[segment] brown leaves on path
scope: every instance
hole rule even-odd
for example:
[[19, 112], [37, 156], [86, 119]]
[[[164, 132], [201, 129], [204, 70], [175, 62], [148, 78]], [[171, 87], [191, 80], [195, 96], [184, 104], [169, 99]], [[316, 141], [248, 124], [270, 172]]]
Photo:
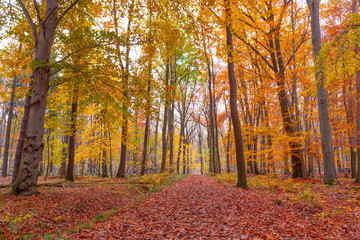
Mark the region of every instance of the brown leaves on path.
[[276, 196], [255, 189], [245, 190], [230, 187], [223, 184], [217, 183], [215, 179], [204, 176], [193, 175], [171, 186], [160, 192], [153, 194], [142, 203], [126, 210], [121, 211], [108, 222], [96, 224], [91, 230], [77, 233], [70, 238], [101, 239], [359, 239], [359, 219], [350, 219], [346, 215], [347, 221], [352, 221], [354, 225], [334, 222], [329, 219], [324, 219], [297, 208], [290, 204], [276, 204]]

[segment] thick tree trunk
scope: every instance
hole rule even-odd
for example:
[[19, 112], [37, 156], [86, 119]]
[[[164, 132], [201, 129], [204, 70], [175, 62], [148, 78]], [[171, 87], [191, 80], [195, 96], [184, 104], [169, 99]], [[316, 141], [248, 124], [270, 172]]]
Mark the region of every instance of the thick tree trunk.
[[72, 182], [74, 181], [74, 172], [75, 154], [76, 134], [77, 111], [78, 106], [77, 97], [77, 92], [75, 89], [74, 94], [71, 109], [71, 118], [70, 131], [68, 151], [68, 162], [67, 166], [66, 177], [65, 179]]
[[319, 8], [320, 0], [306, 0], [310, 11], [311, 18], [312, 40], [314, 58], [315, 66], [315, 74], [317, 82], [317, 88], [318, 106], [320, 126], [322, 149], [324, 165], [324, 182], [327, 183], [337, 181], [336, 168], [335, 170], [334, 152], [333, 148], [330, 122], [328, 108], [328, 95], [324, 85], [325, 85], [326, 79], [325, 80], [323, 61], [319, 55], [321, 48], [321, 36], [320, 21]]
[[230, 6], [231, 1], [227, 0], [224, 0], [225, 5], [226, 21], [226, 42], [228, 49], [228, 62], [227, 60], [229, 82], [230, 88], [230, 106], [232, 122], [234, 131], [236, 151], [236, 157], [238, 177], [237, 180], [237, 187], [248, 188], [246, 175], [246, 171], [245, 160], [243, 150], [243, 143], [241, 130], [241, 126], [238, 113], [237, 104], [237, 85], [235, 75], [233, 59], [233, 48], [231, 28], [231, 4]]
[[[128, 128], [127, 130], [128, 121], [127, 116], [124, 116], [124, 118], [122, 128], [122, 135], [121, 148], [120, 157], [120, 161], [118, 169], [116, 176], [118, 178], [125, 178], [126, 159], [127, 155], [127, 142]], [[125, 114], [127, 114], [127, 109], [125, 106], [126, 112]]]
[[39, 173], [39, 166], [42, 161], [44, 127], [44, 123], [47, 101], [47, 93], [48, 93], [50, 70], [48, 64], [50, 59], [51, 49], [53, 44], [56, 28], [59, 20], [57, 17], [59, 6], [59, 0], [48, 0], [46, 3], [45, 21], [40, 27], [40, 31], [37, 37], [36, 29], [33, 33], [35, 42], [35, 55], [34, 62], [39, 65], [35, 66], [33, 73], [33, 86], [29, 112], [28, 127], [25, 134], [23, 151], [17, 176], [12, 187], [12, 194], [19, 195], [30, 195], [39, 193], [36, 186]]
[[[22, 151], [24, 144], [25, 135], [28, 123], [29, 115], [30, 103], [31, 99], [31, 95], [28, 93], [26, 96], [24, 109], [24, 113], [22, 121], [20, 128], [20, 132], [17, 145], [14, 162], [14, 170], [12, 179], [12, 183], [14, 183], [17, 175], [20, 164], [22, 153]], [[29, 92], [32, 90], [32, 82], [30, 85]]]
[[[9, 105], [9, 109], [7, 125], [6, 132], [5, 142], [5, 146], [3, 158], [2, 173], [2, 177], [6, 177], [8, 174], [8, 161], [9, 151], [10, 141], [11, 129], [13, 114], [14, 110], [15, 98], [15, 93], [17, 81], [18, 77], [17, 79], [16, 75], [13, 79], [11, 96]], [[22, 47], [22, 45], [21, 44], [20, 47], [20, 51]]]

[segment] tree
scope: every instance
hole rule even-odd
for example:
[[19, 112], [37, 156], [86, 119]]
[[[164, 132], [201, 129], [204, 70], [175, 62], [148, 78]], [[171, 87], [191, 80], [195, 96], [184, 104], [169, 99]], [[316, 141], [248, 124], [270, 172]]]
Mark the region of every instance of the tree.
[[320, 126], [320, 131], [322, 148], [324, 165], [324, 182], [329, 183], [337, 181], [336, 168], [335, 170], [334, 151], [332, 141], [332, 137], [330, 123], [328, 105], [328, 96], [327, 91], [325, 88], [325, 84], [326, 80], [324, 75], [323, 62], [320, 55], [321, 49], [321, 40], [320, 17], [319, 12], [320, 4], [320, 0], [306, 0], [310, 11], [311, 18], [312, 40], [314, 58], [315, 66], [315, 74], [317, 82], [317, 88], [318, 106]]
[[22, 11], [31, 27], [34, 44], [35, 55], [34, 59], [33, 80], [33, 85], [29, 111], [28, 127], [25, 133], [24, 142], [18, 173], [12, 187], [12, 194], [17, 195], [30, 195], [39, 193], [36, 186], [39, 173], [39, 166], [42, 159], [44, 127], [45, 114], [47, 102], [47, 96], [49, 85], [49, 79], [51, 75], [50, 66], [49, 67], [51, 51], [54, 41], [57, 27], [68, 11], [76, 5], [79, 0], [75, 0], [69, 3], [70, 5], [66, 7], [63, 11], [59, 12], [59, 0], [47, 0], [45, 4], [45, 13], [43, 17], [41, 16], [40, 7], [35, 0], [34, 5], [39, 25], [37, 27], [34, 22], [22, 0], [17, 0], [21, 7]]
[[234, 134], [235, 139], [237, 171], [237, 187], [248, 188], [246, 175], [246, 171], [244, 155], [243, 150], [243, 143], [241, 130], [241, 126], [238, 113], [237, 106], [237, 85], [235, 75], [233, 57], [233, 48], [231, 28], [231, 11], [232, 13], [231, 4], [231, 0], [224, 0], [225, 7], [226, 21], [226, 42], [228, 57], [227, 61], [228, 73], [230, 89], [230, 108]]

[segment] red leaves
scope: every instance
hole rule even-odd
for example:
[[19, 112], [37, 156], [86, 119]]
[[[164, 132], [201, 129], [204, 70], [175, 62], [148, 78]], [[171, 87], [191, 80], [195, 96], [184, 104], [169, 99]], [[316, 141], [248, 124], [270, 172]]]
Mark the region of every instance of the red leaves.
[[[98, 231], [104, 233], [100, 236], [106, 238], [137, 239], [270, 239], [309, 239], [313, 238], [320, 239], [344, 239], [359, 238], [359, 221], [339, 215], [344, 219], [336, 222], [329, 219], [327, 223], [323, 218], [309, 213], [287, 201], [283, 200], [282, 205], [275, 204], [275, 200], [281, 196], [258, 189], [243, 190], [217, 183], [214, 179], [203, 176], [190, 176], [184, 180], [152, 195], [142, 203], [118, 215], [110, 223], [99, 223], [92, 232], [87, 232], [83, 236], [94, 239], [99, 237]], [[352, 222], [354, 227], [350, 229], [346, 226]]]
[[[269, 239], [360, 239], [360, 214], [359, 201], [354, 197], [360, 194], [355, 186], [337, 186], [325, 187], [317, 182], [310, 191], [305, 188], [306, 182], [290, 182], [297, 187], [291, 190], [284, 185], [286, 191], [255, 187], [245, 190], [219, 183], [215, 179], [204, 176], [190, 176], [182, 181], [151, 195], [141, 202], [134, 198], [126, 199], [119, 192], [124, 193], [123, 184], [112, 185], [92, 186], [85, 188], [59, 188], [42, 190], [43, 194], [38, 196], [17, 198], [6, 196], [2, 199], [5, 204], [0, 208], [1, 218], [6, 220], [6, 212], [11, 213], [19, 219], [16, 225], [19, 229], [12, 232], [8, 224], [2, 221], [1, 226], [6, 230], [5, 237], [28, 234], [33, 230], [35, 238], [43, 237], [46, 233], [56, 236], [56, 228], [60, 230], [62, 236], [71, 239], [237, 239]], [[308, 204], [314, 204], [314, 190], [324, 201], [324, 207], [316, 209]], [[118, 211], [107, 214], [103, 214], [106, 210], [113, 209], [114, 205], [118, 207]], [[91, 219], [99, 219], [90, 226]], [[346, 205], [350, 210], [344, 212]], [[71, 234], [70, 227], [76, 232]], [[76, 227], [84, 223], [84, 227]], [[281, 199], [281, 204], [275, 203]], [[300, 199], [293, 199], [296, 195]]]

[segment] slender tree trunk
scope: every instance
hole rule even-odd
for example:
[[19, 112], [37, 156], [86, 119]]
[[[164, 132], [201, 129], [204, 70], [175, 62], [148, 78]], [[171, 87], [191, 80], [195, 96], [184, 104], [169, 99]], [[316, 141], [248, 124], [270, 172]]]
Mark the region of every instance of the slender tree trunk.
[[[356, 94], [357, 98], [356, 113], [356, 134], [357, 152], [357, 173], [356, 177], [355, 182], [360, 183], [360, 69], [357, 69], [356, 76]], [[360, 46], [357, 44], [355, 51], [357, 56], [359, 55], [360, 51]], [[359, 61], [359, 59], [356, 60]]]
[[318, 105], [320, 126], [322, 147], [324, 166], [324, 182], [327, 183], [337, 181], [336, 168], [335, 170], [334, 152], [333, 148], [330, 122], [328, 108], [328, 96], [327, 91], [324, 86], [326, 81], [324, 71], [323, 61], [319, 55], [321, 48], [321, 36], [320, 21], [319, 8], [320, 0], [306, 0], [310, 11], [311, 19], [312, 38], [313, 50], [315, 66], [315, 74], [317, 82], [317, 89]]
[[78, 105], [77, 94], [77, 90], [74, 90], [74, 93], [72, 101], [71, 112], [71, 118], [70, 131], [68, 151], [68, 161], [66, 175], [65, 179], [72, 182], [74, 181], [74, 172], [75, 154], [76, 134], [77, 113]]
[[227, 60], [229, 82], [230, 88], [230, 106], [232, 122], [234, 131], [236, 151], [237, 173], [238, 171], [237, 187], [248, 188], [246, 175], [246, 171], [245, 160], [243, 150], [243, 142], [242, 138], [241, 127], [237, 106], [237, 85], [235, 75], [233, 59], [233, 48], [231, 28], [231, 0], [224, 0], [225, 5], [226, 23], [226, 42], [228, 49], [228, 62]]
[[139, 153], [138, 145], [139, 147], [138, 140], [138, 113], [139, 112], [135, 111], [134, 129], [134, 133], [133, 136], [135, 140], [135, 143], [133, 148], [132, 149], [132, 160], [135, 165], [139, 164], [138, 163], [138, 151]]
[[[164, 110], [163, 131], [162, 129], [162, 158], [160, 172], [161, 173], [165, 172], [167, 153], [168, 148], [167, 145], [167, 134], [168, 116], [168, 111], [169, 103], [168, 96], [166, 96], [166, 98]], [[166, 87], [167, 89], [169, 78], [169, 63], [167, 63], [166, 66], [166, 80], [165, 78], [166, 83]]]
[[[8, 161], [9, 151], [10, 141], [11, 129], [13, 114], [14, 110], [15, 98], [15, 92], [18, 78], [15, 76], [13, 79], [12, 88], [11, 97], [9, 105], [9, 111], [7, 124], [5, 142], [5, 146], [3, 158], [2, 173], [2, 177], [6, 177], [8, 174]], [[20, 47], [20, 51], [22, 47], [22, 45], [21, 44]]]
[[186, 174], [186, 153], [187, 145], [187, 141], [188, 140], [184, 139], [183, 144], [183, 172], [181, 173]]
[[[103, 178], [107, 178], [108, 177], [107, 164], [107, 153], [106, 144], [103, 144], [102, 148], [102, 173], [101, 177]], [[104, 133], [102, 134], [101, 135], [102, 142], [105, 142], [108, 137], [107, 136], [106, 128], [103, 125], [105, 124], [102, 124], [101, 128]]]
[[[134, 1], [132, 1], [131, 4], [128, 17], [127, 34], [126, 39], [127, 41], [126, 45], [125, 62], [125, 67], [123, 64], [121, 58], [121, 54], [119, 48], [119, 44], [117, 44], [118, 51], [119, 55], [118, 57], [121, 63], [122, 69], [125, 75], [123, 78], [123, 84], [122, 86], [124, 93], [125, 102], [122, 107], [123, 116], [122, 129], [121, 151], [120, 156], [120, 161], [118, 169], [116, 176], [118, 178], [125, 178], [126, 172], [127, 151], [128, 129], [128, 113], [129, 115], [128, 106], [128, 83], [129, 79], [130, 55], [131, 46], [130, 45], [131, 30], [132, 18], [132, 13], [134, 5]], [[118, 36], [116, 8], [114, 3], [114, 10], [115, 14], [114, 18], [115, 28], [116, 33]]]
[[[0, 156], [1, 156], [3, 145], [3, 133], [5, 128], [6, 122], [6, 105], [7, 105], [5, 101], [2, 105], [2, 116], [0, 126]], [[6, 87], [6, 79], [4, 78], [2, 78], [4, 86], [5, 89]]]
[[229, 120], [228, 132], [227, 139], [226, 156], [226, 165], [227, 173], [228, 173], [232, 172], [230, 170], [230, 150], [231, 134], [231, 117], [229, 117], [228, 122]]
[[67, 156], [68, 150], [67, 152], [68, 147], [69, 137], [70, 136], [66, 135], [62, 137], [62, 143], [63, 145], [61, 157], [62, 158], [60, 167], [58, 172], [58, 176], [63, 177], [65, 177], [66, 173], [66, 164]]
[[[359, 100], [360, 92], [360, 69], [357, 69], [356, 76], [356, 94], [357, 98], [356, 107], [356, 133], [355, 137], [352, 135], [349, 140], [353, 147], [350, 148], [351, 152], [351, 164], [352, 178], [356, 177], [355, 181], [359, 183], [360, 181], [360, 104]], [[357, 16], [358, 10], [358, 2], [357, 0], [353, 0], [352, 11], [353, 14]], [[355, 50], [356, 56], [358, 56], [360, 52], [360, 50], [359, 43], [355, 43]], [[355, 154], [355, 151], [355, 145], [357, 145], [357, 150]], [[352, 116], [353, 114], [350, 110], [349, 112]], [[357, 65], [358, 67], [358, 63], [359, 59], [357, 59]], [[357, 30], [357, 34], [359, 34], [359, 30]], [[357, 165], [357, 170], [356, 168]]]
[[[148, 110], [146, 113], [145, 128], [144, 137], [143, 152], [141, 166], [140, 176], [142, 176], [145, 174], [146, 162], [148, 146], [149, 137], [150, 133], [150, 113]], [[149, 98], [151, 94], [151, 78], [149, 78], [147, 85], [147, 93], [149, 94]], [[150, 110], [151, 106], [150, 100], [148, 100], [147, 103], [147, 109]], [[151, 67], [150, 68], [149, 74], [151, 75]], [[151, 63], [150, 65], [151, 66]]]
[[[177, 171], [178, 175], [180, 171], [180, 160], [181, 156], [182, 146], [184, 143], [184, 124], [185, 126], [184, 110], [180, 115], [180, 128], [179, 145], [177, 159]], [[183, 103], [183, 109], [185, 109], [185, 103]]]
[[207, 58], [207, 62], [208, 76], [209, 80], [208, 81], [209, 101], [209, 122], [210, 120], [209, 129], [209, 137], [210, 149], [209, 147], [210, 153], [209, 164], [210, 166], [211, 172], [215, 174], [217, 173], [216, 160], [215, 161], [216, 156], [215, 151], [215, 134], [214, 115], [213, 111], [214, 109], [213, 105], [213, 101], [212, 80], [212, 75], [210, 62], [209, 58]]
[[202, 137], [200, 124], [199, 123], [198, 130], [198, 150], [200, 161], [200, 172], [202, 176], [203, 173], [203, 163], [202, 148]]

